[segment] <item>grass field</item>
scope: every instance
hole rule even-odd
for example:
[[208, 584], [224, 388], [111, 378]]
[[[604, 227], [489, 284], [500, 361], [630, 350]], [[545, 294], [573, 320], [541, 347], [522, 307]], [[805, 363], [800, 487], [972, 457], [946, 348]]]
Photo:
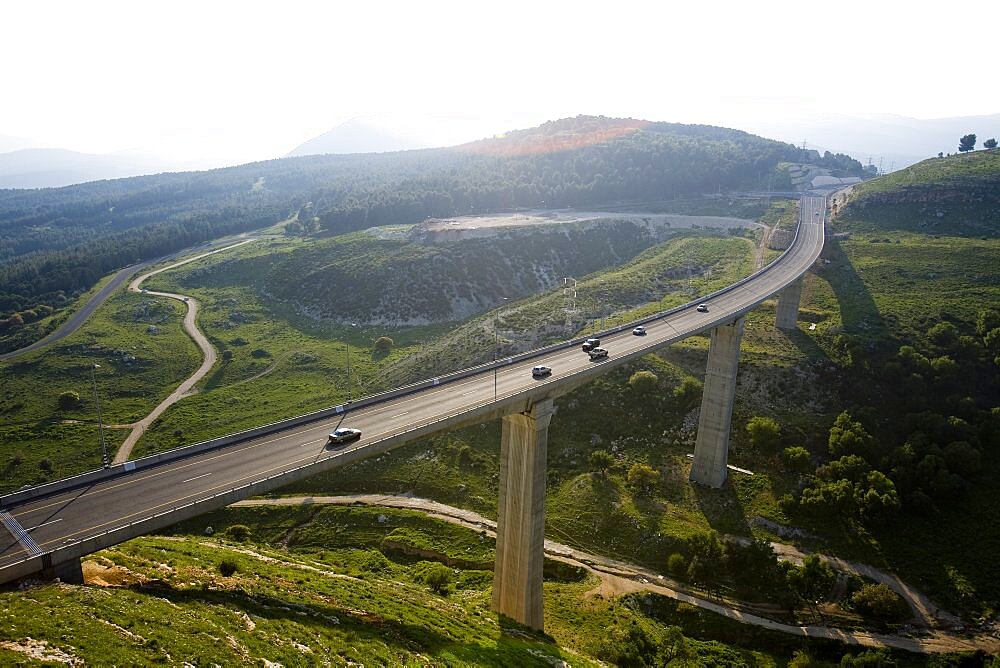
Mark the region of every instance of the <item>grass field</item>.
[[[813, 666], [839, 665], [842, 657], [863, 653], [858, 648], [763, 631], [650, 593], [608, 599], [597, 592], [598, 579], [589, 575], [547, 577], [544, 587], [545, 634], [538, 634], [499, 617], [490, 609], [492, 570], [476, 568], [476, 560], [492, 561], [492, 538], [411, 512], [385, 508], [313, 507], [232, 508], [197, 518], [162, 535], [137, 539], [93, 555], [85, 570], [104, 584], [85, 587], [52, 584], [36, 585], [17, 592], [0, 592], [1, 663], [23, 662], [28, 646], [55, 658], [83, 660], [92, 665], [173, 663], [241, 665], [275, 662], [288, 666], [325, 664], [551, 666], [562, 660], [571, 665], [686, 665], [781, 666], [797, 654], [810, 657]], [[880, 658], [899, 666], [950, 665], [899, 652], [883, 652]], [[448, 563], [446, 584], [436, 590], [427, 585], [427, 574]], [[397, 548], [406, 537], [413, 539], [410, 554]], [[226, 576], [220, 572], [225, 561], [235, 570]]]
[[[94, 364], [101, 366], [94, 373], [104, 424], [113, 426], [104, 431], [111, 455], [126, 435], [126, 431], [112, 427], [141, 418], [199, 365], [199, 352], [181, 328], [183, 305], [169, 300], [156, 300], [120, 291], [101, 306], [81, 329], [56, 344], [0, 364], [0, 489], [9, 490], [99, 468], [101, 463], [96, 406], [90, 372]], [[60, 394], [73, 391], [80, 399], [60, 404]]]

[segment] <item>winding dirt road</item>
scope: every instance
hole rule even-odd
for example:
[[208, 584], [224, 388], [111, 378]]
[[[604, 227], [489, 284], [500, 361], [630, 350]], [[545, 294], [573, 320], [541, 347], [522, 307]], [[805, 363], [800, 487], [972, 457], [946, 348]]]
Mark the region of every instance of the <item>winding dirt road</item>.
[[[203, 360], [198, 369], [186, 379], [147, 416], [132, 424], [132, 431], [119, 448], [113, 460], [113, 465], [127, 462], [135, 444], [148, 428], [165, 410], [188, 394], [196, 383], [207, 374], [217, 360], [217, 352], [197, 326], [196, 322], [198, 303], [194, 298], [179, 294], [146, 290], [146, 294], [174, 299], [186, 303], [188, 308], [183, 321], [183, 326], [188, 335], [193, 339], [202, 352]], [[258, 239], [252, 238], [222, 248], [216, 249], [140, 275], [129, 283], [128, 289], [133, 292], [140, 292], [142, 283], [150, 277], [217, 253], [224, 252]]]
[[[797, 626], [779, 622], [741, 610], [726, 603], [706, 600], [684, 590], [681, 585], [643, 567], [588, 553], [545, 539], [544, 550], [550, 557], [584, 568], [601, 579], [601, 584], [594, 593], [617, 595], [633, 592], [648, 591], [691, 604], [740, 622], [798, 636], [839, 640], [848, 644], [872, 647], [893, 647], [924, 654], [983, 650], [992, 654], [1000, 654], [1000, 638], [988, 635], [963, 636], [941, 628], [921, 629], [919, 635], [884, 634], [822, 626]], [[495, 522], [473, 512], [439, 503], [431, 500], [405, 496], [376, 494], [355, 494], [340, 496], [288, 497], [269, 499], [251, 499], [238, 502], [232, 506], [319, 505], [370, 505], [421, 511], [432, 517], [478, 531], [484, 530], [495, 538]], [[937, 611], [927, 598], [905, 585], [895, 576], [864, 565], [823, 557], [829, 561], [888, 584], [902, 594], [918, 619], [928, 615], [934, 624], [931, 610]], [[803, 554], [790, 546], [773, 544], [786, 550], [777, 550], [780, 558], [800, 558]], [[949, 622], [954, 618], [946, 613], [941, 621]]]

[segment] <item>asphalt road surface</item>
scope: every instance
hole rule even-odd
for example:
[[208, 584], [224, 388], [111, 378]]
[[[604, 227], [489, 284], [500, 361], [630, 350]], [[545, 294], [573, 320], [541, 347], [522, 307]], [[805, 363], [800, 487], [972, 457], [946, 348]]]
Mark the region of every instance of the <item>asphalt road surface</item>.
[[20, 355], [46, 346], [62, 339], [77, 330], [102, 303], [120, 286], [138, 271], [148, 266], [151, 262], [145, 262], [120, 269], [107, 284], [102, 288], [79, 310], [75, 313], [55, 331], [34, 343], [19, 349], [0, 355], [0, 361], [5, 361]]
[[[123, 537], [101, 543], [101, 534], [165, 512], [169, 515], [157, 519], [157, 526], [167, 526], [186, 515], [181, 507], [198, 501], [212, 505], [219, 494], [298, 469], [311, 475], [396, 447], [423, 434], [452, 427], [495, 406], [523, 398], [557, 396], [614, 367], [666, 345], [735, 320], [804, 274], [817, 258], [824, 242], [825, 198], [805, 196], [800, 203], [800, 226], [794, 245], [783, 256], [750, 278], [710, 299], [707, 314], [696, 311], [697, 302], [646, 324], [646, 336], [633, 336], [629, 330], [600, 338], [610, 357], [594, 363], [576, 346], [542, 354], [501, 368], [496, 375], [496, 403], [493, 369], [377, 404], [350, 410], [342, 426], [363, 429], [362, 439], [343, 446], [327, 447], [327, 435], [340, 422], [339, 418], [326, 419], [131, 472], [84, 486], [5, 507], [8, 540], [0, 543], [0, 581], [5, 581], [13, 571], [5, 570], [29, 557], [61, 548], [60, 555], [66, 556], [84, 540], [87, 552], [121, 541]], [[542, 379], [532, 379], [531, 368], [539, 363], [551, 367], [554, 373]], [[16, 539], [18, 525], [31, 539]], [[218, 500], [220, 507], [238, 499]], [[550, 428], [559, 429], [557, 415]], [[273, 481], [272, 489], [288, 482]], [[259, 487], [244, 496], [262, 493]], [[8, 518], [17, 522], [12, 531]]]

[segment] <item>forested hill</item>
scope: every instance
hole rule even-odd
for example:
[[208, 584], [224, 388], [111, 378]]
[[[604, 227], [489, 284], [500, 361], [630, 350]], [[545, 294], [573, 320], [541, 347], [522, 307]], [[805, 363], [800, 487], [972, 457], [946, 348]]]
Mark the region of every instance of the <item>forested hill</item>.
[[609, 201], [644, 202], [684, 194], [756, 186], [782, 161], [808, 161], [848, 173], [861, 173], [861, 164], [844, 155], [819, 154], [735, 130], [598, 117], [579, 117], [546, 123], [539, 127], [460, 147], [379, 154], [294, 157], [202, 172], [178, 173], [90, 183], [58, 189], [0, 191], [0, 315], [11, 328], [21, 324], [11, 314], [58, 303], [68, 295], [89, 288], [100, 276], [133, 262], [158, 256], [224, 234], [257, 228], [299, 214], [291, 232], [333, 234], [389, 223], [413, 223], [425, 218], [520, 207], [588, 206]]

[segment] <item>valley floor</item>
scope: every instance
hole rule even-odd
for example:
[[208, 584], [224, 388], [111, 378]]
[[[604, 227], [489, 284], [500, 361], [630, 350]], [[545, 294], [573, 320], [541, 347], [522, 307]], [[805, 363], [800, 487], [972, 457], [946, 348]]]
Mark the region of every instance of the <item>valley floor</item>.
[[[585, 569], [600, 578], [601, 584], [587, 595], [615, 596], [636, 592], [648, 591], [690, 604], [743, 623], [794, 635], [839, 640], [845, 643], [873, 647], [892, 647], [919, 653], [944, 653], [982, 650], [992, 654], [1000, 654], [1000, 637], [984, 634], [966, 637], [950, 629], [960, 625], [958, 618], [934, 606], [927, 598], [892, 575], [866, 565], [824, 557], [838, 568], [861, 574], [890, 586], [906, 601], [914, 614], [913, 632], [905, 634], [884, 634], [816, 625], [798, 626], [781, 623], [751, 612], [737, 601], [718, 598], [713, 600], [695, 595], [684, 586], [640, 566], [585, 552], [547, 539], [544, 550], [551, 557]], [[362, 505], [422, 511], [432, 517], [495, 536], [496, 523], [475, 512], [412, 496], [384, 494], [354, 494], [339, 496], [286, 497], [270, 499], [252, 499], [236, 503], [235, 507], [261, 506]], [[792, 546], [772, 542], [781, 559], [800, 560], [804, 554]]]

